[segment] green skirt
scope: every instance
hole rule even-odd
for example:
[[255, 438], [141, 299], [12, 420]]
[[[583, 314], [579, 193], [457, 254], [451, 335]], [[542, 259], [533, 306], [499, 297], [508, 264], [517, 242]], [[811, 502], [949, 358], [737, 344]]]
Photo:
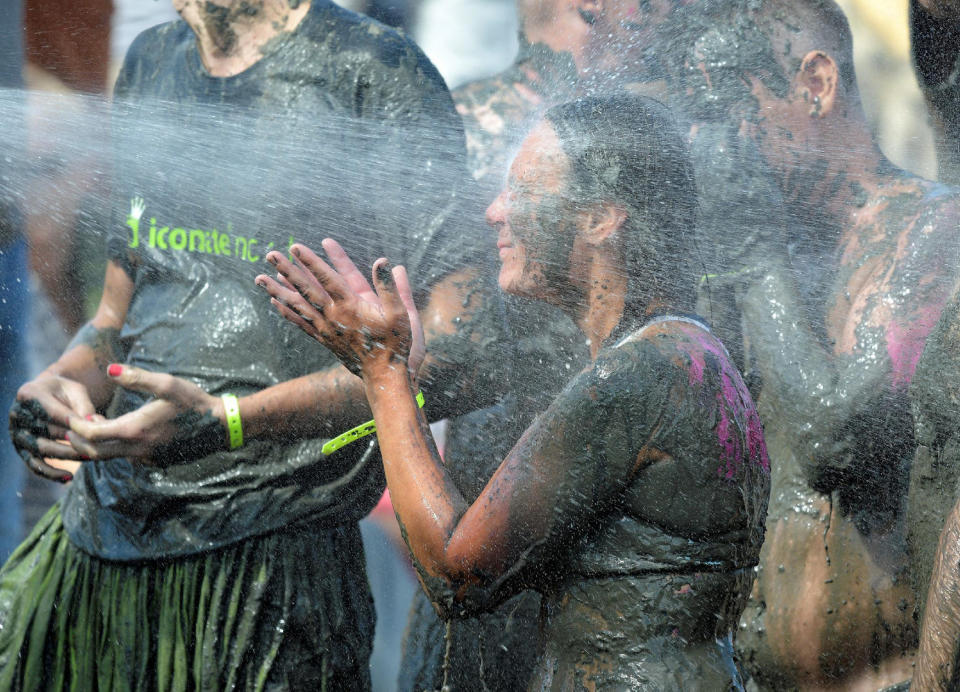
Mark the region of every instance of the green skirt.
[[373, 606], [365, 573], [363, 553], [357, 525], [326, 529], [307, 525], [250, 540], [220, 550], [174, 560], [140, 563], [110, 563], [82, 553], [69, 542], [55, 505], [0, 571], [0, 690], [366, 690], [370, 685], [368, 662], [374, 627]]

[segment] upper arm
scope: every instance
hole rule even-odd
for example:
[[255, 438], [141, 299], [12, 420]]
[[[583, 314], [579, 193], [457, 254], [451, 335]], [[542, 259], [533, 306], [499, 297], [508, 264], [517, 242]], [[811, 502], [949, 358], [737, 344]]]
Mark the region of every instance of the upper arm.
[[120, 329], [124, 324], [133, 294], [133, 279], [118, 264], [111, 260], [107, 264], [102, 295], [94, 316], [91, 321], [97, 328], [109, 328]]

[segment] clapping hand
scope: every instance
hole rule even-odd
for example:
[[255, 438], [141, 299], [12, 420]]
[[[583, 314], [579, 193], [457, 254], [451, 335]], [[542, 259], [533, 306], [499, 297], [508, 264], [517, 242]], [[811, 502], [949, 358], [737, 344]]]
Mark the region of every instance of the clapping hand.
[[406, 272], [403, 267], [390, 268], [386, 259], [382, 258], [373, 263], [372, 288], [339, 244], [328, 238], [322, 244], [332, 267], [308, 248], [300, 244], [290, 247], [298, 262], [292, 262], [278, 252], [270, 252], [266, 258], [278, 269], [278, 281], [262, 274], [256, 278], [257, 284], [266, 290], [281, 315], [335, 353], [344, 365], [355, 374], [366, 378], [381, 367], [406, 366], [414, 384], [425, 355], [424, 335]]

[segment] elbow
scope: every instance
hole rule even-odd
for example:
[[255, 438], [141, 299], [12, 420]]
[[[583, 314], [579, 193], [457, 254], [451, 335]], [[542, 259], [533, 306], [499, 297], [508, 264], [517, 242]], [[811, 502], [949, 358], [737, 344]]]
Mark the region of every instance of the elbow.
[[451, 565], [447, 559], [443, 564], [434, 562], [429, 569], [415, 560], [421, 584], [439, 614], [444, 620], [452, 618], [460, 619], [473, 617], [491, 611], [511, 595], [499, 579], [475, 569], [465, 571], [458, 565]]

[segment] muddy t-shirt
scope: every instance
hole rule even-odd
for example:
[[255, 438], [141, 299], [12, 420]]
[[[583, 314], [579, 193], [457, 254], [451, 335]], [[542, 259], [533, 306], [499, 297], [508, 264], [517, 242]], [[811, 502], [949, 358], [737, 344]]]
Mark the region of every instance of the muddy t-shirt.
[[454, 604], [454, 595], [434, 578], [425, 576], [441, 606], [461, 615], [487, 608], [524, 585], [552, 591], [581, 580], [698, 572], [732, 573], [756, 566], [762, 541], [769, 493], [769, 463], [760, 420], [744, 382], [722, 345], [698, 320], [670, 316], [658, 318], [600, 353], [596, 360], [569, 383], [517, 444], [538, 447], [537, 461], [513, 475], [510, 525], [527, 547], [503, 574], [483, 587], [464, 587], [465, 603]]
[[[144, 32], [131, 48], [117, 82], [114, 126], [116, 213], [109, 226], [109, 257], [129, 273], [135, 288], [121, 336], [129, 364], [189, 379], [210, 393], [244, 395], [337, 364], [334, 356], [277, 315], [253, 277], [272, 268], [263, 259], [270, 249], [285, 251], [294, 240], [318, 249], [324, 236], [337, 238], [365, 272], [381, 254], [406, 265], [420, 293], [441, 277], [473, 260], [476, 245], [451, 229], [465, 172], [462, 128], [442, 79], [416, 46], [402, 35], [323, 0], [314, 0], [308, 15], [294, 31], [267, 44], [262, 60], [232, 78], [212, 78], [202, 65], [193, 32], [181, 21]], [[161, 468], [149, 468], [119, 459], [84, 466], [63, 502], [63, 520], [72, 542], [87, 552], [108, 559], [129, 560], [188, 554], [219, 547], [308, 518], [333, 526], [357, 520], [371, 508], [383, 489], [382, 469], [369, 444], [355, 443], [324, 457], [321, 439], [289, 442], [251, 441], [240, 449]], [[140, 394], [119, 390], [110, 408], [111, 417], [133, 410], [146, 401]]]

